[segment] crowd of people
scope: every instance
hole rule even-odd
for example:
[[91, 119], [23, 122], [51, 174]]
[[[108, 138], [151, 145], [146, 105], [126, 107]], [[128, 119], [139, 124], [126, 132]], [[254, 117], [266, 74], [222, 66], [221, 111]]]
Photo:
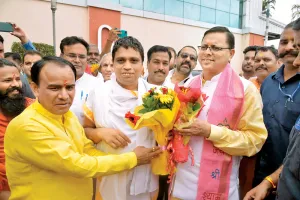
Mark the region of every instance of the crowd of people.
[[[300, 28], [300, 18], [286, 26], [281, 34], [278, 50], [270, 46], [248, 46], [243, 53], [242, 74], [238, 75], [231, 66], [231, 60], [235, 55], [235, 38], [228, 28], [217, 26], [206, 31], [197, 49], [191, 45], [182, 47], [178, 53], [171, 47], [156, 45], [147, 50], [147, 73], [144, 72], [145, 53], [141, 42], [131, 36], [120, 38], [118, 29], [112, 29], [101, 53], [95, 44], [89, 44], [82, 38], [75, 36], [65, 37], [60, 44], [60, 56], [43, 56], [35, 47], [22, 29], [14, 23], [12, 35], [19, 38], [26, 52], [22, 57], [18, 53], [4, 52], [4, 38], [0, 37], [0, 200], [31, 200], [35, 199], [64, 200], [78, 199], [83, 200], [206, 200], [210, 199], [249, 200], [274, 199], [287, 200], [300, 199]], [[189, 143], [194, 155], [186, 162], [176, 164], [176, 175], [168, 182], [168, 176], [156, 176], [151, 169], [151, 160], [167, 150], [157, 146], [152, 131], [147, 128], [134, 130], [126, 124], [124, 116], [129, 111], [133, 112], [136, 106], [141, 105], [143, 95], [152, 87], [166, 87], [174, 89], [175, 85], [187, 87], [196, 81], [199, 85], [201, 92], [206, 95], [205, 105], [197, 118], [189, 126], [175, 130], [184, 136], [192, 136]], [[200, 75], [193, 77], [192, 72], [198, 61], [203, 70]], [[171, 133], [167, 139], [172, 138]]]

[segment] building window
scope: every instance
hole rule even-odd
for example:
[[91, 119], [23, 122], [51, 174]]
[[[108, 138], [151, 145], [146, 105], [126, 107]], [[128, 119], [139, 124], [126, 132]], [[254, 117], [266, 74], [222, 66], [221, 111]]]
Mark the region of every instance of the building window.
[[239, 15], [231, 14], [230, 15], [230, 27], [236, 28], [240, 28], [240, 16]]
[[144, 0], [144, 10], [146, 11], [153, 12], [161, 14], [164, 14], [164, 5], [161, 0]]
[[167, 15], [179, 17], [183, 18], [183, 1], [175, 0], [165, 0], [165, 14]]
[[143, 10], [143, 0], [120, 0], [120, 3], [122, 6], [134, 9]]
[[188, 19], [226, 26], [237, 28], [242, 28], [241, 20], [243, 13], [243, 0], [101, 0], [104, 2], [115, 3], [120, 4], [125, 7], [156, 13]]
[[214, 8], [215, 10], [216, 6], [216, 0], [201, 0], [201, 6], [209, 7], [210, 8]]
[[200, 6], [194, 4], [188, 3], [184, 3], [184, 18], [193, 20], [198, 21], [200, 20]]
[[215, 9], [208, 8], [204, 7], [201, 7], [200, 16], [200, 21], [206, 22], [209, 23], [215, 24]]
[[235, 14], [242, 15], [242, 13], [240, 13], [240, 9], [241, 5], [242, 2], [239, 0], [231, 0], [231, 3], [230, 8], [231, 6], [230, 12]]
[[184, 0], [184, 2], [188, 3], [197, 4], [195, 5], [200, 5], [200, 0]]
[[221, 11], [230, 12], [230, 0], [217, 0], [217, 4], [216, 9]]
[[101, 3], [106, 3], [119, 4], [120, 2], [119, 1], [121, 0], [101, 0]]
[[219, 24], [224, 26], [228, 26], [230, 25], [229, 20], [230, 20], [229, 17], [229, 13], [221, 11], [218, 11], [217, 9], [216, 14], [216, 24]]

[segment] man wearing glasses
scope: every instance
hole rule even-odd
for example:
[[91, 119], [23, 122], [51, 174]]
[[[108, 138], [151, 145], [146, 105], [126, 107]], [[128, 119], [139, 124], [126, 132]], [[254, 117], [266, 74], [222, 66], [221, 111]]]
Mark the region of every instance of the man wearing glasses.
[[70, 36], [72, 37], [67, 37], [62, 40], [60, 46], [61, 53], [61, 57], [72, 63], [76, 69], [76, 80], [75, 87], [76, 91], [73, 103], [70, 109], [78, 118], [82, 125], [83, 120], [83, 116], [84, 116], [82, 107], [87, 98], [90, 91], [95, 87], [100, 86], [98, 85], [102, 83], [98, 79], [89, 74], [85, 73], [85, 71], [87, 64], [87, 57], [89, 49], [89, 45], [84, 39], [74, 36]]
[[176, 84], [181, 85], [179, 86], [184, 85], [187, 81], [193, 77], [191, 71], [196, 67], [197, 63], [197, 52], [195, 48], [191, 46], [184, 46], [178, 53], [178, 55], [176, 59], [176, 65], [174, 69], [170, 71], [168, 77], [165, 79], [167, 80], [175, 85]]
[[176, 171], [175, 179], [172, 184], [172, 199], [176, 200], [209, 199], [223, 199], [234, 200], [239, 199], [239, 167], [242, 156], [251, 156], [257, 153], [261, 148], [267, 137], [267, 132], [263, 122], [260, 94], [252, 83], [236, 74], [230, 65], [231, 60], [235, 53], [235, 49], [234, 35], [225, 27], [215, 27], [206, 31], [199, 47], [199, 54], [198, 58], [203, 70], [202, 74], [193, 78], [189, 84], [191, 86], [196, 85], [200, 86], [202, 94], [206, 94], [206, 100], [198, 118], [189, 126], [181, 129], [177, 129], [182, 135], [191, 136], [189, 144], [193, 151], [194, 159], [190, 158], [184, 163], [178, 163]]

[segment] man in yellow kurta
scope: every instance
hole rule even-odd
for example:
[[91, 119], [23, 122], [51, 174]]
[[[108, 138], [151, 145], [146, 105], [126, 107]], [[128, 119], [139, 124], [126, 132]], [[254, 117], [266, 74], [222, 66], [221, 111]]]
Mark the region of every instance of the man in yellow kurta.
[[149, 163], [150, 159], [161, 152], [156, 148], [150, 148], [138, 147], [131, 152], [118, 155], [107, 155], [95, 149], [92, 142], [86, 138], [84, 131], [75, 115], [69, 110], [73, 100], [75, 92], [75, 84], [76, 70], [74, 66], [70, 63], [61, 58], [53, 57], [46, 57], [34, 64], [31, 71], [34, 88], [38, 100], [29, 107], [20, 115], [12, 120], [8, 126], [5, 137], [5, 145], [7, 176], [11, 192], [10, 200], [71, 200], [75, 199], [82, 200], [90, 200], [92, 197], [92, 177], [107, 175], [116, 173], [126, 170], [131, 169], [137, 165]]

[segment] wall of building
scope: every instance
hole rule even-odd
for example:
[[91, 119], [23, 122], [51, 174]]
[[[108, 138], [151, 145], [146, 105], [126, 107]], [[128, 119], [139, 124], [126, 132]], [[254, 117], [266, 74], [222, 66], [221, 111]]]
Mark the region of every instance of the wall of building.
[[[185, 45], [191, 45], [197, 48], [197, 46], [201, 44], [202, 37], [207, 29], [191, 26], [180, 24], [145, 18], [127, 15], [122, 14], [121, 19], [121, 28], [127, 30], [129, 35], [133, 36], [140, 40], [143, 45], [145, 51], [145, 55], [150, 47], [157, 44], [169, 46], [173, 47], [177, 52]], [[242, 44], [242, 35], [238, 34], [235, 34], [236, 49], [236, 53], [232, 61], [232, 65], [237, 71], [241, 71], [240, 70], [241, 63], [243, 58], [242, 51], [247, 44]], [[199, 64], [197, 68], [200, 68]]]
[[[0, 13], [0, 21], [7, 22], [13, 22], [24, 29], [33, 42], [39, 42], [46, 43], [51, 45], [53, 44], [52, 29], [52, 12], [50, 8], [50, 2], [46, 1], [34, 0], [1, 0]], [[58, 4], [58, 8], [56, 12], [56, 36], [57, 54], [59, 55], [60, 52], [59, 47], [60, 42], [64, 37], [74, 35], [79, 36], [89, 41], [89, 34], [88, 11], [87, 7], [82, 7], [71, 5], [62, 4]], [[19, 41], [18, 39], [8, 33], [4, 33], [0, 33], [4, 37], [5, 43], [5, 50], [10, 51], [11, 44], [15, 41]]]

